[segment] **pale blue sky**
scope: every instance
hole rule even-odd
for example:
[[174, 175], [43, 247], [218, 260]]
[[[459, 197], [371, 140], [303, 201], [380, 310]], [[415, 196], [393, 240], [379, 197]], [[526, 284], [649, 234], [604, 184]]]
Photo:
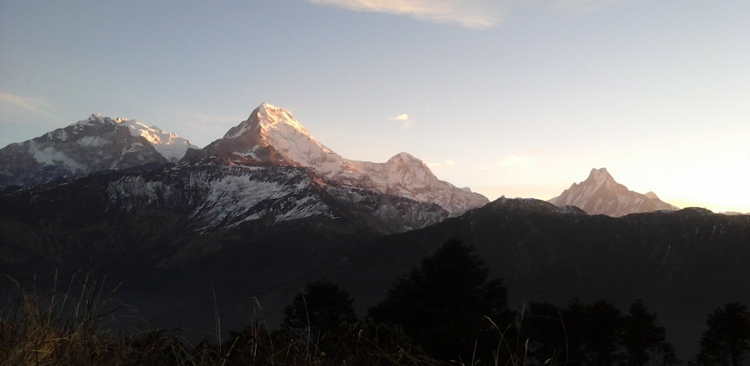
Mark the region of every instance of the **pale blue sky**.
[[[669, 1], [564, 0], [346, 0], [200, 1], [0, 1], [0, 146], [29, 139], [97, 113], [113, 117], [127, 117], [174, 132], [202, 147], [221, 136], [264, 101], [289, 109], [313, 136], [346, 158], [381, 162], [404, 150], [430, 163], [437, 177], [476, 190], [494, 200], [500, 195], [549, 199], [587, 176], [591, 168], [607, 167], [616, 180], [639, 192], [654, 191], [663, 199], [678, 206], [697, 205], [716, 210], [750, 211], [750, 41], [750, 1], [673, 0]], [[406, 113], [407, 122], [392, 118]]]

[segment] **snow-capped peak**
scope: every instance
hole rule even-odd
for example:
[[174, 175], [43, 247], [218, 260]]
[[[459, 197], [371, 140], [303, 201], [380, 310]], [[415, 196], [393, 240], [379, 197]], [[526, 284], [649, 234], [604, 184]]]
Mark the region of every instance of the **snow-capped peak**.
[[387, 180], [392, 191], [396, 187], [427, 188], [434, 184], [438, 180], [424, 162], [410, 154], [402, 152], [388, 159], [385, 165], [387, 172]]
[[272, 128], [278, 128], [277, 124], [287, 125], [291, 127], [299, 133], [310, 136], [306, 130], [291, 114], [291, 113], [284, 109], [264, 102], [257, 110], [261, 123], [261, 128], [269, 129]]
[[129, 169], [141, 165], [153, 163], [176, 162], [184, 156], [189, 148], [199, 149], [174, 133], [168, 133], [154, 126], [149, 127], [142, 123], [132, 119], [120, 118], [113, 119], [99, 114], [92, 114], [89, 118], [49, 132], [41, 136], [0, 150], [0, 172], [0, 186], [9, 185], [31, 185], [42, 184], [60, 178], [73, 178], [83, 176], [94, 171]]
[[94, 112], [88, 119], [79, 121], [70, 125], [77, 130], [82, 130], [87, 126], [106, 125], [123, 126], [128, 128], [131, 136], [136, 137], [142, 137], [148, 141], [156, 150], [161, 155], [169, 161], [178, 161], [183, 157], [189, 148], [196, 149], [200, 147], [193, 145], [186, 139], [180, 137], [176, 134], [172, 133], [168, 133], [155, 126], [148, 126], [136, 120], [127, 118], [120, 117], [113, 119]]
[[248, 119], [227, 132], [222, 140], [215, 142], [213, 148], [232, 154], [242, 162], [268, 162], [276, 164], [285, 164], [313, 168], [322, 172], [337, 171], [341, 169], [342, 158], [336, 154], [312, 137], [302, 125], [294, 118], [290, 112], [267, 103], [264, 103], [253, 111]]
[[138, 121], [130, 119], [119, 118], [114, 121], [128, 128], [132, 136], [136, 137], [139, 136], [144, 138], [163, 156], [168, 160], [173, 161], [177, 161], [184, 157], [189, 148], [198, 149], [198, 147], [192, 144], [186, 139], [180, 137], [176, 134], [172, 133], [168, 133], [155, 126], [149, 127]]
[[73, 127], [80, 130], [87, 126], [102, 125], [111, 125], [115, 123], [115, 121], [108, 117], [103, 116], [102, 114], [96, 113], [92, 113], [88, 119], [78, 121], [69, 125], [69, 127]]
[[402, 164], [412, 162], [416, 162], [418, 163], [426, 166], [423, 161], [406, 152], [400, 152], [392, 157], [386, 162], [389, 164]]
[[276, 132], [285, 133], [293, 133], [310, 136], [304, 127], [293, 117], [291, 113], [279, 107], [267, 103], [263, 103], [251, 113], [250, 117], [239, 125], [231, 129], [225, 134], [224, 138], [234, 139], [242, 136], [248, 133], [260, 133], [263, 137], [267, 137], [271, 134]]
[[480, 195], [459, 189], [449, 183], [438, 180], [422, 161], [407, 153], [399, 153], [384, 163], [376, 163], [348, 160], [335, 153], [312, 137], [307, 131], [288, 111], [264, 102], [253, 111], [248, 119], [228, 131], [223, 138], [212, 143], [205, 150], [208, 155], [233, 164], [252, 165], [289, 165], [307, 168], [325, 178], [338, 184], [369, 189], [421, 201], [437, 203], [452, 214], [459, 214], [471, 208], [478, 207], [489, 202], [486, 198]]

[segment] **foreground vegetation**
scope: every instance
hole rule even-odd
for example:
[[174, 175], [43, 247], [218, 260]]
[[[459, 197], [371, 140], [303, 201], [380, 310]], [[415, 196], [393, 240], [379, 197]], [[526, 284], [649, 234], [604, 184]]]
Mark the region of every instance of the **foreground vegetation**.
[[[352, 307], [353, 299], [333, 282], [322, 280], [309, 282], [284, 310], [285, 318], [279, 329], [271, 331], [261, 318], [223, 340], [220, 335], [197, 343], [186, 341], [177, 330], [115, 328], [108, 325], [122, 308], [107, 302], [112, 293], [104, 293], [103, 277], [80, 277], [75, 280], [80, 286], [44, 294], [25, 291], [19, 286], [14, 302], [0, 311], [0, 365], [7, 365], [290, 365], [670, 365], [679, 363], [670, 344], [665, 340], [665, 329], [657, 324], [657, 317], [640, 301], [633, 302], [625, 315], [606, 299], [587, 304], [574, 300], [563, 308], [547, 303], [532, 303], [517, 313], [506, 308], [507, 292], [499, 279], [487, 279], [488, 270], [468, 246], [452, 240], [394, 284], [385, 300], [371, 309], [365, 318], [358, 318]], [[729, 303], [709, 314], [699, 353], [689, 363], [698, 365], [740, 365], [750, 360], [750, 313], [742, 303]]]

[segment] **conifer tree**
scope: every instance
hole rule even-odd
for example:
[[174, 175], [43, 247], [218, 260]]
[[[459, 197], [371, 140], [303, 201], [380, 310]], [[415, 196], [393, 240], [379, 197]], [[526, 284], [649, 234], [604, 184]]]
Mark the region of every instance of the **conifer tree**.
[[624, 349], [623, 356], [624, 364], [630, 366], [641, 366], [650, 364], [652, 360], [667, 364], [676, 363], [674, 352], [670, 344], [666, 343], [665, 336], [666, 331], [665, 328], [657, 325], [657, 315], [649, 312], [645, 304], [640, 300], [630, 305], [628, 314], [623, 318], [622, 343]]
[[701, 351], [696, 357], [696, 364], [702, 365], [739, 366], [746, 364], [750, 357], [750, 313], [745, 305], [738, 302], [733, 302], [723, 305], [707, 317], [707, 328], [702, 335], [701, 344]]
[[308, 329], [312, 334], [334, 330], [343, 322], [356, 322], [357, 318], [353, 306], [353, 300], [347, 292], [339, 288], [335, 283], [325, 279], [306, 283], [304, 293], [297, 294], [291, 304], [284, 309], [285, 317], [281, 325], [296, 331]]
[[407, 334], [430, 354], [443, 359], [469, 360], [479, 352], [488, 362], [500, 339], [500, 332], [505, 330], [510, 316], [506, 307], [507, 291], [500, 280], [487, 280], [489, 270], [473, 252], [473, 248], [457, 240], [444, 243], [435, 254], [424, 259], [420, 267], [413, 269], [409, 275], [400, 279], [392, 285], [386, 300], [371, 309], [369, 315], [377, 321], [401, 325]]

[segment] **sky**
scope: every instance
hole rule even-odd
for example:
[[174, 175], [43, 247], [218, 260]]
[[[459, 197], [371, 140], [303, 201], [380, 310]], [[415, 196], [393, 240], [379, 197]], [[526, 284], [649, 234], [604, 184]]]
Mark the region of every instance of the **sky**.
[[0, 146], [27, 140], [99, 113], [106, 116], [131, 118], [179, 135], [202, 147], [221, 137], [265, 101], [289, 110], [317, 140], [348, 159], [382, 162], [405, 150], [427, 163], [438, 178], [478, 192], [493, 200], [501, 196], [549, 199], [586, 178], [592, 168], [606, 167], [617, 181], [638, 192], [654, 191], [664, 200], [680, 207], [699, 206], [716, 211], [750, 212], [750, 6], [749, 0], [641, 0], [302, 0], [68, 1], [0, 1]]

